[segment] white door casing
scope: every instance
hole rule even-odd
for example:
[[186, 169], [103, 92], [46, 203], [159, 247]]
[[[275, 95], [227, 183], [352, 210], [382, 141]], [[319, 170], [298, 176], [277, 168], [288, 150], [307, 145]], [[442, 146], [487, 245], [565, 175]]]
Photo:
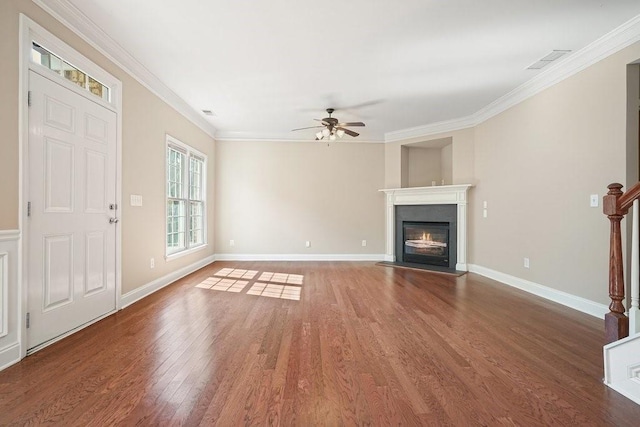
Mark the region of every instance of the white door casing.
[[30, 213], [26, 225], [28, 229], [28, 308], [30, 323], [27, 335], [27, 348], [32, 349], [116, 309], [116, 223], [110, 223], [110, 218], [117, 218], [117, 211], [109, 208], [116, 203], [116, 142], [117, 114], [93, 101], [37, 73], [29, 71], [29, 88], [30, 92], [28, 157], [29, 161], [29, 186], [27, 199], [30, 203]]

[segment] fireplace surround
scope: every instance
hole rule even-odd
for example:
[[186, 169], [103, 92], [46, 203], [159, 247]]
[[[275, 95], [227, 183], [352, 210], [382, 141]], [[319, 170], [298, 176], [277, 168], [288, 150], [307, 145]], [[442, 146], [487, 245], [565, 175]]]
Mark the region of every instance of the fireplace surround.
[[467, 214], [468, 192], [472, 185], [468, 184], [456, 185], [391, 189], [379, 190], [386, 195], [386, 246], [385, 260], [391, 262], [402, 262], [402, 246], [398, 247], [398, 240], [404, 245], [404, 239], [396, 239], [398, 221], [404, 220], [408, 221], [445, 222], [453, 223], [450, 233], [449, 258], [449, 268], [461, 271], [468, 271], [467, 262]]

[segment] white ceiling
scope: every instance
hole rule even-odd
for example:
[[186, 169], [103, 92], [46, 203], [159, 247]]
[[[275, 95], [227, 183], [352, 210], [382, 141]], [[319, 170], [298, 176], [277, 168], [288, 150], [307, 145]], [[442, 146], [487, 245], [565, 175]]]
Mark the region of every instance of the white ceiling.
[[334, 116], [343, 121], [363, 121], [367, 124], [358, 140], [383, 141], [385, 133], [471, 115], [540, 73], [525, 68], [555, 49], [569, 49], [575, 52], [640, 14], [640, 1], [636, 0], [332, 0], [252, 0], [180, 0], [68, 0], [89, 19], [196, 110], [211, 109], [216, 116], [206, 118], [217, 130], [219, 136], [270, 139], [313, 139], [313, 130], [291, 133], [290, 129], [317, 124], [312, 119], [325, 117], [324, 108], [337, 108]]

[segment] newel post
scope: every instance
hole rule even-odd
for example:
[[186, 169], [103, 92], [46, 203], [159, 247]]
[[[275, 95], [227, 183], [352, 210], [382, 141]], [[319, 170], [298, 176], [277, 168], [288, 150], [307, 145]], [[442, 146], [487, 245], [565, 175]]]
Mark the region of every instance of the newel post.
[[605, 339], [607, 344], [628, 336], [629, 326], [629, 319], [624, 315], [625, 310], [623, 302], [625, 295], [623, 269], [622, 248], [621, 221], [626, 213], [619, 209], [618, 199], [623, 193], [621, 190], [623, 186], [618, 183], [613, 183], [608, 186], [609, 192], [603, 199], [603, 212], [609, 218], [611, 226], [610, 237], [609, 278], [609, 294], [611, 301], [609, 306], [610, 312], [605, 315]]

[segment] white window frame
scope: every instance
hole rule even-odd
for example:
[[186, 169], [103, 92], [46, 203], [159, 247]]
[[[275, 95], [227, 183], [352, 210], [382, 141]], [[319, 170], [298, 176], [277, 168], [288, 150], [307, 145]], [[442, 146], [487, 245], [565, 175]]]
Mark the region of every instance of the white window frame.
[[[208, 246], [207, 237], [207, 209], [208, 205], [207, 194], [207, 175], [208, 159], [207, 155], [184, 143], [171, 135], [167, 134], [166, 139], [164, 160], [165, 164], [165, 172], [164, 189], [165, 199], [164, 208], [165, 224], [164, 235], [165, 259], [169, 260], [183, 256], [202, 249]], [[185, 166], [182, 172], [183, 196], [180, 200], [185, 200], [185, 248], [171, 253], [167, 244], [168, 228], [168, 219], [167, 206], [170, 198], [168, 194], [167, 187], [170, 176], [170, 172], [168, 164], [168, 157], [169, 147], [185, 154]], [[190, 180], [190, 160], [193, 156], [203, 161], [202, 171], [202, 201], [203, 207], [202, 211], [203, 239], [202, 243], [191, 246], [189, 240], [189, 235], [191, 219], [189, 190], [191, 185]]]

